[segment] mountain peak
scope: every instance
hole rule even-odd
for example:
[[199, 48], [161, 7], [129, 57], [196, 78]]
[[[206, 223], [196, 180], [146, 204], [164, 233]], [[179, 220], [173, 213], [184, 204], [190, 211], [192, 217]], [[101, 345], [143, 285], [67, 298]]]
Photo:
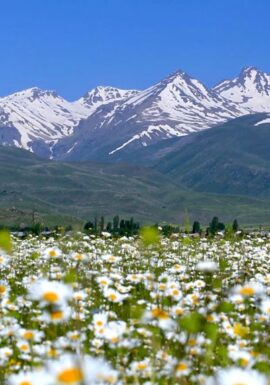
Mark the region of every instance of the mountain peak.
[[191, 78], [186, 72], [180, 69], [177, 69], [177, 70], [168, 75], [162, 82], [169, 83], [175, 80], [180, 78], [182, 79], [186, 79], [186, 80]]
[[40, 88], [36, 87], [32, 87], [12, 94], [4, 98], [5, 99], [29, 99], [32, 101], [33, 101], [42, 97], [47, 96], [51, 96], [54, 98], [58, 98], [59, 96], [55, 91], [51, 90], [44, 90]]
[[109, 86], [97, 86], [88, 92], [80, 99], [78, 100], [83, 104], [89, 106], [91, 106], [108, 102], [116, 100], [120, 100], [126, 98], [135, 94], [139, 92], [135, 90], [124, 90]]
[[262, 71], [258, 70], [258, 68], [254, 66], [246, 66], [242, 68], [241, 73], [242, 74], [247, 74], [253, 71], [257, 72], [261, 72]]
[[266, 112], [270, 111], [270, 75], [258, 69], [254, 66], [249, 66], [243, 68], [240, 73], [237, 77], [231, 80], [226, 80], [214, 87], [214, 91], [218, 93], [221, 96], [234, 102], [238, 102], [240, 106], [246, 108], [246, 111], [249, 112], [249, 110], [253, 112]]

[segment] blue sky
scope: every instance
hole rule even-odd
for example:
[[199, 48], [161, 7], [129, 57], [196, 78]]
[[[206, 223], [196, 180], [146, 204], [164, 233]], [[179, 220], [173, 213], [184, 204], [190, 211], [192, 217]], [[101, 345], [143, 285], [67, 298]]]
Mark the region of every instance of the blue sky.
[[35, 86], [47, 89], [53, 89], [71, 101], [97, 85], [111, 85], [124, 88], [146, 88], [179, 68], [198, 78], [209, 86], [223, 79], [237, 75], [242, 66], [254, 65], [270, 73], [270, 29], [269, 24], [270, 0], [2, 0], [1, 5], [1, 23], [0, 44], [1, 50], [0, 95], [5, 95], [24, 88]]

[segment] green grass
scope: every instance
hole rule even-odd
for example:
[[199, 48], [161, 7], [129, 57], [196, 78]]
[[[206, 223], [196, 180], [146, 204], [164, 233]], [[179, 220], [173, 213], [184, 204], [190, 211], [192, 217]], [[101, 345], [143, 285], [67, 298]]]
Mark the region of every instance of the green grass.
[[[220, 126], [181, 138], [163, 144], [163, 153], [161, 144], [157, 150], [160, 158], [154, 168], [172, 178], [175, 182], [197, 191], [224, 194], [232, 194], [247, 195], [253, 197], [270, 197], [270, 154], [269, 150], [270, 134], [270, 124], [255, 125], [264, 118], [266, 114], [256, 114], [242, 117], [228, 122]], [[149, 147], [147, 157], [156, 156], [154, 150]]]
[[29, 213], [33, 210], [37, 212], [41, 222], [48, 224], [80, 224], [96, 215], [103, 215], [108, 219], [117, 214], [123, 217], [134, 217], [136, 221], [147, 223], [161, 222], [182, 223], [184, 215], [187, 211], [191, 221], [196, 218], [206, 225], [214, 215], [218, 215], [223, 221], [232, 221], [236, 216], [241, 224], [264, 224], [270, 222], [270, 207], [268, 199], [259, 199], [251, 197], [210, 194], [191, 191], [174, 183], [171, 179], [160, 173], [149, 168], [124, 164], [74, 163], [64, 163], [42, 160], [27, 151], [11, 148], [0, 147], [0, 223], [31, 223], [31, 215], [17, 215], [9, 209], [15, 208]]

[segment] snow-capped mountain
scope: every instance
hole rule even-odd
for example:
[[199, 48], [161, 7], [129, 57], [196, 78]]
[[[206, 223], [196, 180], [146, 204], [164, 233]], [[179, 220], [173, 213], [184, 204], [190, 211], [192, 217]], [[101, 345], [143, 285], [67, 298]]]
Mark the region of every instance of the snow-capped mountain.
[[226, 80], [218, 84], [213, 90], [221, 96], [233, 102], [238, 104], [240, 108], [244, 108], [248, 113], [261, 112], [270, 112], [270, 75], [253, 67], [246, 67], [241, 71], [240, 75], [232, 80]]
[[93, 111], [99, 106], [105, 103], [110, 102], [116, 100], [122, 100], [137, 94], [140, 91], [134, 90], [124, 90], [112, 87], [106, 87], [98, 86], [85, 94], [82, 98], [81, 98], [76, 102], [80, 105], [86, 106], [89, 110], [93, 110]]
[[[74, 129], [82, 119], [89, 117], [101, 104], [105, 104], [113, 99], [118, 100], [136, 92], [131, 90], [119, 90], [115, 88], [107, 87], [98, 87], [90, 92], [82, 98], [74, 102], [69, 102], [61, 97], [56, 92], [44, 90], [35, 87], [21, 91], [0, 99], [0, 136], [2, 144], [9, 144], [24, 148], [39, 153], [42, 147], [43, 150], [41, 155], [48, 155], [49, 150], [59, 139], [72, 134]], [[7, 127], [13, 128], [8, 136]], [[48, 151], [43, 153], [46, 147]]]
[[55, 158], [77, 159], [105, 159], [108, 155], [112, 158], [118, 158], [120, 153], [124, 150], [151, 144], [163, 139], [183, 135], [206, 128], [243, 114], [236, 104], [223, 98], [213, 91], [208, 89], [200, 82], [182, 71], [178, 71], [155, 85], [130, 97], [118, 104], [114, 102], [101, 106], [87, 119], [80, 123], [72, 136], [65, 139], [56, 145], [54, 154]]
[[20, 142], [14, 144], [30, 150], [32, 141], [38, 139], [46, 141], [52, 141], [71, 134], [74, 127], [81, 119], [87, 116], [86, 110], [81, 106], [74, 103], [69, 103], [53, 91], [45, 91], [38, 88], [31, 88], [0, 99], [0, 126], [11, 126], [18, 130], [20, 137]]
[[127, 120], [133, 124], [143, 126], [143, 131], [140, 126], [138, 131], [128, 142], [113, 150], [112, 154], [128, 145], [133, 141], [140, 141], [145, 146], [152, 142], [165, 138], [184, 135], [211, 126], [239, 115], [241, 113], [235, 105], [224, 99], [211, 90], [209, 90], [199, 81], [191, 77], [183, 71], [179, 70], [154, 86], [134, 96], [121, 105], [119, 109], [122, 114], [127, 114]]
[[179, 70], [156, 84], [142, 91], [130, 90], [123, 90], [112, 87], [97, 87], [87, 93], [77, 101], [69, 102], [54, 92], [33, 88], [22, 91], [0, 99], [0, 143], [22, 147], [34, 152], [41, 156], [58, 159], [81, 160], [93, 159], [120, 160], [122, 154], [135, 148], [144, 147], [164, 139], [172, 137], [186, 135], [192, 132], [202, 130], [243, 115], [260, 112], [270, 112], [270, 75], [251, 67], [247, 67], [242, 70], [239, 76], [232, 80], [226, 80], [211, 89], [207, 88], [198, 80]]

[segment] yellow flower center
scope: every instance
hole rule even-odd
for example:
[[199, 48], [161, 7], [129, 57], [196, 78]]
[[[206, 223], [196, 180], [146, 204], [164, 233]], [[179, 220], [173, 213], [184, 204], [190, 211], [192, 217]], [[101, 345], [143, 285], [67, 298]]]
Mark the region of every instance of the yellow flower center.
[[1, 295], [5, 294], [6, 290], [6, 287], [4, 285], [0, 285], [0, 295]]
[[57, 302], [59, 300], [59, 296], [58, 294], [54, 292], [48, 292], [50, 291], [43, 293], [43, 299], [48, 302], [53, 303]]
[[20, 385], [32, 385], [31, 382], [27, 381], [23, 381], [18, 384]]
[[233, 328], [234, 334], [235, 334], [243, 338], [244, 337], [249, 333], [249, 328], [244, 326], [239, 323], [236, 323]]
[[191, 346], [195, 346], [197, 342], [196, 339], [190, 338], [188, 342], [188, 345]]
[[57, 376], [58, 381], [64, 384], [72, 384], [77, 383], [83, 380], [83, 375], [82, 371], [78, 368], [69, 368], [59, 373], [58, 378]]
[[56, 349], [52, 348], [47, 352], [49, 353], [47, 353], [49, 357], [57, 357], [58, 354]]
[[144, 370], [147, 366], [147, 364], [145, 363], [138, 363], [137, 365], [137, 369], [140, 370]]
[[166, 284], [160, 284], [159, 287], [160, 290], [162, 291], [166, 290]]
[[73, 334], [72, 336], [71, 334], [71, 339], [75, 341], [79, 339], [79, 335], [75, 334]]
[[116, 302], [117, 296], [113, 293], [109, 295], [109, 299], [114, 302], [115, 300]]
[[29, 348], [28, 345], [24, 345], [24, 344], [20, 346], [20, 349], [23, 351], [28, 351]]
[[191, 296], [193, 304], [196, 304], [194, 305], [199, 304], [199, 299], [197, 295], [195, 294], [194, 294]]
[[180, 372], [184, 371], [188, 368], [187, 364], [183, 363], [179, 363], [176, 368], [177, 369], [175, 370]]
[[153, 309], [151, 313], [152, 315], [152, 317], [161, 319], [165, 320], [163, 319], [168, 319], [169, 317], [168, 313], [161, 309], [157, 308], [155, 309]]
[[29, 331], [26, 331], [23, 336], [24, 338], [28, 340], [33, 339], [34, 335], [33, 332]]
[[240, 294], [246, 296], [251, 296], [255, 294], [255, 290], [251, 287], [244, 287], [240, 290]]
[[63, 318], [63, 312], [61, 311], [56, 311], [52, 313], [51, 314], [51, 319], [54, 320], [59, 320]]
[[54, 250], [50, 250], [49, 252], [49, 256], [52, 257], [56, 257], [57, 256], [57, 252]]
[[247, 366], [249, 362], [247, 359], [243, 358], [241, 359], [240, 360], [240, 365], [245, 366]]

